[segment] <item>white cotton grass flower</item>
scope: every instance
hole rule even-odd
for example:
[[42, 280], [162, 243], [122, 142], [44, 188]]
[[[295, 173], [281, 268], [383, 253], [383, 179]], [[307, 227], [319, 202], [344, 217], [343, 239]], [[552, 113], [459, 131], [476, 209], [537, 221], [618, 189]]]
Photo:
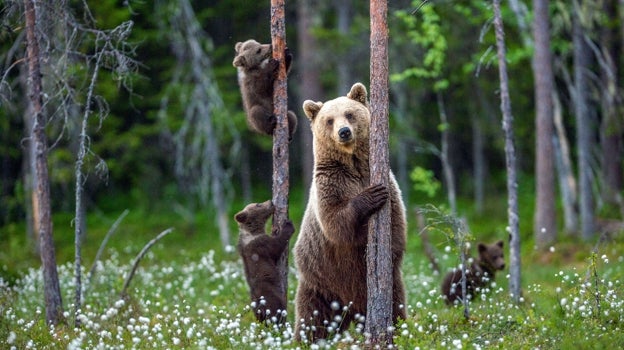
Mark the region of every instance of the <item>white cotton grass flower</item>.
[[14, 341], [15, 343], [16, 337], [16, 333], [14, 331], [10, 331], [9, 334], [9, 336], [7, 338], [7, 344], [13, 344]]

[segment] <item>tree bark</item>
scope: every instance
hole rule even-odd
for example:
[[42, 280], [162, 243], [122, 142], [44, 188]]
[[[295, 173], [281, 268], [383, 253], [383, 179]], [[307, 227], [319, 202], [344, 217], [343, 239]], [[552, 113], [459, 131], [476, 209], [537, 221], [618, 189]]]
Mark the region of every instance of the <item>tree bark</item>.
[[472, 131], [472, 143], [473, 165], [474, 202], [475, 209], [476, 213], [480, 214], [483, 212], [484, 202], [484, 190], [486, 169], [485, 168], [486, 164], [484, 152], [484, 135], [482, 123], [477, 115], [476, 116], [473, 112], [471, 117]]
[[560, 100], [556, 91], [553, 91], [554, 121], [556, 131], [556, 135], [553, 139], [555, 149], [556, 161], [556, 166], [559, 179], [559, 185], [564, 216], [564, 224], [565, 232], [570, 235], [576, 235], [578, 232], [578, 215], [576, 207], [577, 193], [576, 179], [573, 171], [569, 144], [563, 123], [562, 108]]
[[24, 0], [27, 38], [27, 55], [26, 59], [28, 68], [29, 98], [34, 116], [31, 134], [31, 141], [34, 146], [34, 179], [33, 183], [36, 191], [38, 220], [35, 226], [39, 229], [40, 249], [43, 271], [44, 294], [46, 313], [46, 322], [50, 325], [56, 325], [63, 320], [63, 310], [55, 254], [51, 216], [51, 210], [48, 169], [47, 164], [47, 138], [45, 132], [46, 119], [43, 107], [40, 56], [36, 27], [37, 18], [34, 0]]
[[619, 9], [618, 0], [603, 0], [603, 10], [607, 20], [601, 29], [601, 45], [605, 63], [601, 65], [601, 79], [603, 87], [601, 96], [603, 117], [600, 129], [600, 137], [602, 152], [601, 164], [603, 180], [602, 198], [605, 203], [613, 204], [622, 202], [621, 192], [624, 187], [623, 164], [623, 142], [622, 138], [623, 122], [617, 113], [622, 113], [621, 97], [617, 96], [620, 88], [620, 72], [618, 68], [621, 63], [622, 48], [617, 24]]
[[542, 248], [556, 240], [555, 188], [554, 167], [554, 156], [552, 140], [553, 132], [553, 113], [552, 92], [554, 83], [550, 45], [550, 37], [548, 7], [549, 0], [533, 0], [534, 16], [533, 29], [535, 48], [533, 63], [535, 91], [536, 117], [536, 167], [535, 171], [536, 185], [536, 201], [534, 217], [534, 233], [537, 246]]
[[577, 158], [579, 186], [579, 199], [581, 234], [583, 239], [587, 240], [592, 238], [594, 234], [594, 207], [592, 189], [591, 158], [592, 140], [592, 126], [589, 107], [589, 102], [590, 94], [588, 73], [590, 69], [591, 59], [591, 53], [588, 45], [585, 39], [583, 26], [579, 18], [578, 9], [575, 9], [573, 25], [574, 69], [574, 107], [576, 118], [577, 140]]
[[[336, 9], [337, 19], [337, 30], [339, 36], [345, 38], [349, 36], [352, 16], [352, 0], [334, 0], [334, 5]], [[337, 83], [338, 91], [348, 91], [353, 83], [351, 78], [352, 64], [351, 59], [343, 59], [336, 62], [337, 78]], [[347, 51], [346, 56], [351, 55]]]
[[441, 159], [444, 177], [447, 188], [447, 196], [452, 216], [457, 214], [456, 194], [453, 170], [449, 158], [449, 149], [448, 130], [449, 126], [446, 112], [443, 100], [442, 94], [439, 90], [436, 94], [438, 107], [439, 110], [440, 122], [442, 126], [441, 137], [441, 148], [440, 159]]
[[[371, 84], [370, 105], [371, 117], [369, 166], [371, 184], [383, 184], [389, 187], [388, 110], [388, 43], [387, 0], [370, 0], [370, 26], [371, 30], [370, 39], [371, 45], [370, 78]], [[391, 227], [390, 200], [370, 219], [367, 252], [367, 310], [365, 330], [370, 336], [371, 344], [392, 344], [392, 311], [393, 277], [391, 251]]]
[[[272, 223], [273, 227], [272, 232], [279, 232], [279, 228], [288, 220], [289, 178], [289, 152], [287, 108], [287, 85], [285, 61], [286, 38], [285, 23], [285, 0], [271, 0], [271, 33], [273, 58], [279, 61], [279, 69], [274, 84], [274, 114], [278, 120], [273, 136], [273, 172], [272, 201], [275, 209]], [[281, 292], [287, 301], [288, 281], [288, 249], [286, 249], [278, 261], [278, 268], [282, 281]]]
[[[179, 9], [166, 17], [168, 21], [166, 34], [171, 36], [172, 49], [176, 57], [179, 71], [175, 79], [185, 79], [192, 88], [189, 99], [184, 107], [184, 118], [181, 128], [176, 134], [176, 176], [193, 182], [192, 187], [198, 194], [203, 205], [210, 198], [212, 205], [216, 212], [216, 221], [222, 246], [225, 248], [230, 245], [229, 217], [226, 190], [229, 183], [221, 162], [217, 135], [219, 131], [215, 129], [215, 113], [223, 108], [223, 102], [212, 76], [212, 65], [204, 48], [204, 42], [208, 40], [199, 23], [190, 1], [178, 1]], [[188, 74], [184, 68], [185, 64], [190, 68]]]
[[510, 267], [509, 292], [513, 300], [518, 303], [521, 296], [521, 262], [520, 245], [519, 222], [517, 192], [516, 158], [514, 141], [513, 118], [508, 83], [508, 79], [506, 61], [506, 49], [504, 39], [504, 31], [500, 7], [500, 0], [494, 0], [493, 4], [494, 16], [494, 23], [496, 36], [499, 70], [501, 105], [501, 110], [503, 117], [503, 130], [505, 134], [505, 146], [507, 177], [508, 205], [508, 222], [510, 238]]

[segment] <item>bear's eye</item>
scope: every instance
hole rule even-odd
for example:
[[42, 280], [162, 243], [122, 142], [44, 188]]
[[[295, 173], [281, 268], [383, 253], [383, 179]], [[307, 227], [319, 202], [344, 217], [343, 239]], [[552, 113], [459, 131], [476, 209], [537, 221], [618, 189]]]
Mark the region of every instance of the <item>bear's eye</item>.
[[261, 53], [261, 49], [259, 48], [258, 48], [256, 53], [259, 54]]
[[334, 121], [334, 120], [330, 118], [330, 119], [327, 120], [327, 125], [332, 126]]
[[351, 121], [353, 118], [353, 114], [351, 113], [346, 113], [345, 116], [347, 119], [347, 120]]

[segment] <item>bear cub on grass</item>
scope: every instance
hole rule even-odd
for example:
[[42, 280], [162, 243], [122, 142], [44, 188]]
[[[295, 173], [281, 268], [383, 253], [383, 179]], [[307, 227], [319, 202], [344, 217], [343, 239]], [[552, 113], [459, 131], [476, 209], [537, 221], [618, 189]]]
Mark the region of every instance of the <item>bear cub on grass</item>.
[[[495, 243], [491, 244], [478, 243], [478, 250], [479, 255], [466, 270], [466, 294], [468, 299], [472, 300], [476, 294], [480, 292], [494, 280], [496, 271], [505, 269], [505, 265], [503, 249], [504, 244], [501, 240]], [[449, 305], [461, 302], [462, 298], [462, 289], [461, 282], [462, 274], [460, 269], [455, 269], [447, 274], [442, 283], [442, 291], [443, 297]]]
[[[279, 66], [279, 62], [271, 57], [272, 53], [271, 44], [261, 44], [251, 39], [244, 42], [238, 42], [235, 46], [236, 54], [232, 65], [238, 69], [238, 79], [245, 111], [247, 115], [247, 121], [252, 130], [267, 135], [272, 135], [276, 125], [277, 119], [273, 113], [273, 87]], [[289, 130], [289, 139], [291, 139], [297, 125], [296, 115], [291, 110], [287, 114]], [[290, 71], [292, 60], [292, 54], [286, 48], [285, 57], [286, 72]]]
[[265, 225], [269, 217], [273, 214], [274, 208], [271, 200], [261, 203], [253, 203], [248, 205], [241, 211], [234, 216], [239, 226], [238, 251], [243, 260], [245, 276], [250, 289], [251, 300], [255, 315], [258, 321], [263, 322], [269, 320], [275, 323], [281, 323], [285, 318], [287, 307], [285, 298], [280, 291], [281, 281], [278, 270], [277, 263], [283, 253], [288, 247], [289, 240], [295, 230], [291, 220], [286, 221], [278, 231], [271, 235], [265, 234]]

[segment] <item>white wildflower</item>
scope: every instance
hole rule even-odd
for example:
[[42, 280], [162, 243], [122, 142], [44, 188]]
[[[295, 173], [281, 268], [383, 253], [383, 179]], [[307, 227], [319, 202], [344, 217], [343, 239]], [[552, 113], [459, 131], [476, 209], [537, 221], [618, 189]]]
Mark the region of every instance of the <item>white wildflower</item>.
[[10, 344], [12, 344], [16, 339], [16, 333], [12, 331], [11, 330], [7, 339], [7, 343]]

